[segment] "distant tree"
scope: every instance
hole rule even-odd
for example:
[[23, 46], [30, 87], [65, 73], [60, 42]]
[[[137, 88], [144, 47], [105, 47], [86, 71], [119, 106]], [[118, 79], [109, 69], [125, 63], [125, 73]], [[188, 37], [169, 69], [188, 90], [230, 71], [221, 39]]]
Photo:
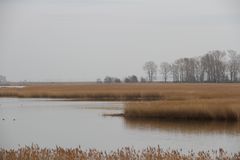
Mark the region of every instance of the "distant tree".
[[145, 78], [141, 77], [140, 80], [141, 83], [145, 83], [147, 80]]
[[127, 83], [137, 83], [138, 81], [138, 80], [137, 76], [133, 75], [131, 76], [129, 76], [124, 79], [124, 82]]
[[104, 78], [104, 83], [121, 83], [121, 80], [119, 78], [107, 76]]
[[104, 83], [112, 83], [112, 78], [108, 76], [107, 75], [104, 79]]
[[160, 64], [160, 74], [162, 74], [165, 84], [166, 83], [169, 75], [171, 71], [171, 65], [169, 63], [165, 62], [164, 62]]
[[237, 54], [237, 52], [233, 50], [228, 50], [229, 61], [228, 62], [228, 68], [230, 75], [230, 81], [232, 82], [236, 82], [238, 78], [238, 75], [240, 71], [240, 54]]
[[201, 57], [199, 56], [200, 57], [195, 57], [194, 60], [194, 67], [195, 81], [198, 82], [203, 82], [204, 80], [204, 67], [201, 62]]
[[[233, 50], [222, 51], [220, 50], [211, 50], [204, 55], [196, 57], [190, 57], [180, 58], [174, 61], [174, 63], [170, 64], [167, 62], [161, 63], [160, 66], [159, 71], [162, 76], [164, 81], [168, 81], [169, 74], [171, 74], [173, 82], [190, 82], [188, 83], [205, 82], [217, 83], [228, 82], [240, 82], [240, 54]], [[147, 75], [147, 80], [151, 82], [156, 78], [156, 73], [157, 67], [154, 62], [150, 61], [146, 62], [143, 68]], [[141, 82], [144, 82], [144, 79], [141, 79]]]
[[177, 63], [173, 63], [171, 66], [172, 70], [171, 71], [172, 76], [173, 80], [172, 78], [173, 82], [179, 82], [179, 69], [177, 65], [175, 64]]
[[152, 82], [155, 78], [156, 80], [157, 69], [157, 65], [152, 61], [148, 61], [148, 63], [147, 61], [143, 67], [143, 70], [146, 72], [148, 79], [149, 82]]
[[98, 83], [102, 83], [102, 81], [99, 77], [96, 81]]
[[116, 83], [121, 83], [121, 80], [118, 78], [113, 78], [113, 82]]
[[224, 63], [224, 60], [226, 53], [225, 51], [213, 50], [211, 51], [210, 51], [206, 54], [203, 56], [201, 60], [204, 67], [204, 71], [206, 76], [206, 80], [209, 82], [224, 82], [226, 79], [226, 72], [227, 66], [225, 61]]

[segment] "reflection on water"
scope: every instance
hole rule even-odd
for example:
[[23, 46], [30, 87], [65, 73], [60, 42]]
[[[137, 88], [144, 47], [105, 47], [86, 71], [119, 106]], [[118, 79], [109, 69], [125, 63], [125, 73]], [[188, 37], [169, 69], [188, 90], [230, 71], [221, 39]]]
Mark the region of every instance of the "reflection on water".
[[124, 119], [125, 125], [126, 127], [131, 129], [146, 130], [155, 130], [171, 132], [179, 132], [185, 134], [196, 133], [207, 133], [211, 134], [216, 133], [223, 133], [236, 135], [240, 135], [240, 123], [238, 122], [228, 122], [220, 121], [222, 122], [210, 121], [189, 121], [183, 120], [185, 121], [173, 120], [169, 120], [149, 119], [142, 119], [138, 118], [136, 119], [126, 118], [128, 119]]

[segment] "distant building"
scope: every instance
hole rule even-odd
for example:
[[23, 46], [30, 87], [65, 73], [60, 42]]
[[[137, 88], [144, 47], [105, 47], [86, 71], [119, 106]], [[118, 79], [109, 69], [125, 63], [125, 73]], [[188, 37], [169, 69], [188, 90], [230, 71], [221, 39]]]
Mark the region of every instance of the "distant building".
[[4, 84], [7, 83], [7, 80], [5, 76], [0, 75], [0, 84]]

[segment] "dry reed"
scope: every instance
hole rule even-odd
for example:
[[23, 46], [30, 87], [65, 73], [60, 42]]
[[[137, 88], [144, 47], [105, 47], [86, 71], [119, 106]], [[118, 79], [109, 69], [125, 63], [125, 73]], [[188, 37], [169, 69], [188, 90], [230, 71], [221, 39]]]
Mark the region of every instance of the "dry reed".
[[[144, 84], [96, 84], [74, 85], [33, 85], [22, 88], [0, 88], [0, 97], [9, 97], [32, 98], [64, 98], [70, 100], [118, 101], [127, 101], [125, 109], [124, 108], [125, 117], [156, 118], [185, 119], [232, 120], [240, 120], [240, 84], [172, 84], [150, 83]], [[130, 101], [136, 101], [134, 102], [128, 102]]]
[[127, 103], [124, 111], [125, 117], [146, 118], [150, 118], [173, 119], [180, 119], [203, 120], [240, 120], [240, 99], [207, 99], [203, 100], [195, 100], [173, 101], [165, 101], [143, 102], [131, 102]]
[[23, 88], [0, 88], [0, 97], [9, 97], [32, 98], [65, 98], [81, 100], [119, 100], [123, 101], [142, 100], [178, 100], [201, 99], [224, 98], [232, 97], [231, 98], [240, 99], [240, 84], [172, 84], [150, 83], [144, 84], [96, 84], [74, 85], [69, 85], [65, 84], [59, 85], [33, 85], [27, 86]]
[[12, 149], [8, 150], [4, 149], [0, 149], [0, 159], [3, 160], [46, 160], [44, 159], [51, 160], [155, 160], [159, 159], [170, 160], [190, 160], [195, 159], [200, 160], [223, 159], [231, 159], [236, 160], [240, 159], [240, 152], [232, 154], [229, 154], [222, 149], [219, 149], [219, 151], [210, 151], [194, 153], [193, 151], [184, 154], [176, 150], [169, 150], [165, 151], [159, 147], [149, 147], [145, 149], [141, 150], [135, 150], [137, 149], [127, 147], [119, 149], [118, 150], [109, 152], [96, 150], [97, 149], [82, 150], [80, 147], [76, 148], [65, 149], [60, 147], [56, 147], [55, 149], [40, 148], [34, 144], [33, 146], [29, 147], [28, 146], [14, 150]]

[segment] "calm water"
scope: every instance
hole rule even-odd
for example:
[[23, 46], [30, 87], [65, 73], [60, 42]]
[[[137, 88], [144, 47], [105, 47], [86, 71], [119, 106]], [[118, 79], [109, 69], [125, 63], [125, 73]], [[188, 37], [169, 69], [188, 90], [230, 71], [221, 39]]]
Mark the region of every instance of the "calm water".
[[57, 146], [68, 147], [76, 147], [80, 145], [83, 149], [91, 148], [95, 148], [103, 150], [111, 150], [126, 146], [132, 146], [138, 149], [144, 148], [148, 146], [155, 146], [159, 145], [165, 149], [182, 149], [186, 151], [193, 149], [194, 151], [218, 149], [221, 147], [230, 152], [235, 152], [240, 151], [240, 123], [212, 123], [185, 122], [157, 121], [151, 120], [147, 121], [126, 119], [119, 117], [105, 117], [101, 115], [104, 113], [122, 113], [123, 104], [120, 102], [89, 102], [67, 101], [43, 99], [26, 99], [4, 98], [0, 98], [0, 148], [15, 148], [26, 145], [37, 144], [42, 147], [53, 147]]

